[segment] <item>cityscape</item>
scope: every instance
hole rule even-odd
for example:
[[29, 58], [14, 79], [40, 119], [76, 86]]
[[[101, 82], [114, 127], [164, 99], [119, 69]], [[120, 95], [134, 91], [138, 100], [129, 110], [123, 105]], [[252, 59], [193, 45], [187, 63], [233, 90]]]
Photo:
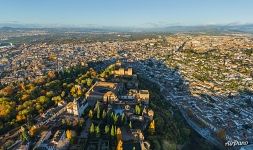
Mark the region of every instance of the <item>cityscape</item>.
[[[253, 3], [246, 0], [242, 2], [220, 2], [216, 0], [199, 4], [208, 11], [211, 11], [207, 4], [215, 6], [220, 15], [204, 12], [196, 17], [197, 10], [192, 10], [189, 14], [165, 14], [175, 12], [182, 8], [174, 8], [181, 3], [160, 1], [156, 2], [116, 2], [112, 0], [106, 2], [80, 2], [73, 4], [64, 0], [51, 3], [57, 7], [48, 6], [50, 2], [46, 0], [35, 5], [34, 2], [3, 2], [9, 7], [10, 5], [20, 10], [21, 6], [25, 8], [34, 7], [21, 13], [15, 11], [3, 17], [0, 9], [0, 150], [253, 150], [253, 25], [247, 17]], [[171, 20], [178, 19], [180, 23], [158, 21], [157, 18], [166, 18], [168, 15]], [[240, 12], [231, 12], [228, 8], [236, 8], [240, 5], [245, 6], [245, 10]], [[121, 10], [131, 9], [127, 15], [117, 8], [110, 6], [113, 4], [117, 6], [125, 6]], [[231, 19], [232, 14], [239, 17], [241, 23], [233, 23]], [[192, 4], [191, 9], [203, 9], [196, 5], [198, 0], [191, 0]], [[186, 9], [190, 2], [184, 2], [181, 7]], [[208, 24], [208, 19], [219, 22], [216, 24]], [[65, 12], [65, 8], [69, 8], [72, 12]], [[168, 11], [167, 6], [175, 6]], [[87, 6], [96, 6], [94, 10]], [[191, 21], [182, 18], [190, 17]], [[48, 12], [41, 8], [47, 7]], [[41, 20], [37, 22], [34, 16]], [[220, 17], [224, 20], [216, 19]]]

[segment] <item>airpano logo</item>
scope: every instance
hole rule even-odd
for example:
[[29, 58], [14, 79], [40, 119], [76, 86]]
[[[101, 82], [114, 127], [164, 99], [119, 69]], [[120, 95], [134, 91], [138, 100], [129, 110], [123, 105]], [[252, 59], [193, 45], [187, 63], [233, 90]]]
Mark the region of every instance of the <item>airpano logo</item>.
[[244, 146], [248, 145], [248, 141], [240, 141], [235, 140], [231, 141], [227, 141], [225, 144], [225, 146], [229, 147], [240, 146]]

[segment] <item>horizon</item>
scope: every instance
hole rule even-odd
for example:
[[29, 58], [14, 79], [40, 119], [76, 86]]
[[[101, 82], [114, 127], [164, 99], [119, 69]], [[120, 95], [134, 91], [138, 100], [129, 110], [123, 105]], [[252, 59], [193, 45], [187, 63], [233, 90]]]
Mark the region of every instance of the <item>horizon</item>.
[[114, 29], [158, 29], [174, 27], [222, 27], [220, 26], [224, 27], [243, 26], [253, 26], [253, 23], [235, 23], [231, 22], [233, 23], [221, 24], [205, 24], [187, 25], [183, 25], [179, 24], [163, 26], [155, 27], [140, 27], [122, 26], [100, 26], [96, 25], [92, 26], [87, 26], [69, 25], [65, 25], [47, 24], [32, 24], [14, 23], [0, 23], [0, 28], [53, 28], [63, 28], [76, 29], [80, 28], [80, 29], [84, 28], [89, 29], [95, 28], [93, 29], [105, 29], [109, 28]]
[[253, 149], [253, 16], [253, 0], [106, 0], [8, 0], [2, 0], [0, 12], [0, 150], [57, 149], [61, 150], [72, 149], [140, 150], [163, 149], [170, 150], [178, 149], [197, 150]]
[[118, 28], [159, 28], [171, 26], [199, 26], [222, 25], [239, 25], [252, 24], [253, 20], [250, 16], [253, 12], [250, 6], [252, 6], [253, 2], [249, 0], [237, 1], [230, 1], [226, 0], [222, 1], [216, 0], [206, 0], [208, 1], [193, 0], [189, 1], [185, 0], [181, 0], [178, 2], [161, 0], [155, 1], [147, 1], [141, 0], [136, 2], [132, 0], [126, 2], [122, 1], [110, 0], [105, 2], [97, 0], [84, 2], [79, 0], [72, 2], [65, 0], [60, 1], [58, 0], [51, 2], [48, 0], [42, 1], [33, 1], [29, 0], [20, 2], [22, 1], [12, 0], [14, 1], [6, 1], [1, 3], [5, 6], [0, 11], [0, 24], [13, 25], [17, 25], [45, 27], [95, 28], [113, 27]]

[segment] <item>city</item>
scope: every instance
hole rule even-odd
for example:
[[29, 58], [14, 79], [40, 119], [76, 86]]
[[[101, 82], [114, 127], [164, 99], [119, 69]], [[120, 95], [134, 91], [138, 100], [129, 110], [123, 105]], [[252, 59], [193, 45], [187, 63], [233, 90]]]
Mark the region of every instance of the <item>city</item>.
[[250, 18], [252, 2], [221, 2], [217, 0], [203, 2], [179, 0], [183, 3], [169, 1], [145, 2], [141, 0], [137, 2], [117, 2], [113, 0], [107, 2], [83, 2], [79, 0], [75, 3], [57, 0], [52, 2], [46, 0], [37, 4], [30, 2], [2, 2], [7, 6], [0, 11], [0, 150], [253, 150], [253, 22]]

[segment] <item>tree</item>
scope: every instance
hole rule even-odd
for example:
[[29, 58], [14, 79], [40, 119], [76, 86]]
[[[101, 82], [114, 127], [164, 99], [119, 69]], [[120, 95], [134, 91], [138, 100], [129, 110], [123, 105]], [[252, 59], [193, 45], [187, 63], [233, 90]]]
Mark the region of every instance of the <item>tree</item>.
[[12, 86], [6, 86], [6, 87], [0, 90], [0, 96], [8, 96], [12, 95], [14, 91], [14, 87]]
[[52, 98], [52, 99], [55, 103], [56, 104], [62, 101], [61, 96], [55, 96], [53, 97]]
[[151, 129], [155, 129], [155, 122], [156, 121], [152, 120], [149, 127]]
[[49, 98], [45, 96], [41, 96], [36, 99], [42, 104], [44, 104], [48, 102], [49, 100]]
[[65, 96], [65, 91], [62, 91], [60, 96], [63, 97]]
[[79, 95], [79, 98], [82, 94], [81, 86], [79, 85], [74, 85], [74, 87], [73, 85], [70, 91], [70, 92], [73, 97], [78, 97]]
[[77, 95], [80, 96], [82, 95], [82, 91], [80, 85], [77, 89]]
[[140, 115], [141, 111], [140, 107], [141, 106], [137, 105], [135, 107], [135, 113], [138, 115]]
[[106, 116], [106, 112], [107, 111], [103, 110], [102, 116], [103, 120]]
[[220, 140], [225, 140], [226, 138], [226, 133], [225, 129], [219, 129], [216, 133], [218, 138], [222, 139]]
[[105, 127], [105, 134], [108, 134], [110, 130], [109, 126], [107, 124]]
[[112, 124], [111, 131], [111, 137], [114, 137], [115, 135], [115, 130], [113, 125]]
[[96, 126], [95, 130], [97, 138], [98, 137], [100, 136], [100, 130], [99, 126], [100, 125]]
[[89, 115], [88, 115], [91, 120], [93, 117], [93, 111], [91, 110], [89, 110]]
[[92, 78], [96, 77], [97, 73], [93, 68], [90, 68], [91, 77], [94, 77]]
[[119, 139], [116, 150], [123, 150], [123, 142], [120, 140]]
[[106, 72], [104, 71], [99, 75], [103, 78], [106, 76]]
[[114, 123], [115, 125], [118, 120], [118, 115], [116, 114], [113, 115], [113, 116]]
[[31, 137], [34, 137], [35, 133], [36, 135], [37, 130], [38, 129], [34, 126], [32, 126], [29, 131]]
[[45, 83], [46, 82], [46, 78], [48, 77], [43, 77], [39, 76], [41, 77], [36, 77], [34, 81], [35, 84], [37, 85], [41, 85]]
[[117, 130], [117, 134], [116, 132], [117, 136], [117, 141], [123, 140], [122, 139], [122, 133], [120, 128], [118, 126]]
[[129, 127], [131, 130], [132, 128], [132, 124], [130, 120]]
[[155, 122], [156, 121], [152, 120], [149, 126], [149, 131], [151, 135], [154, 134], [155, 130]]
[[52, 79], [56, 76], [54, 71], [50, 71], [48, 72], [48, 76], [51, 80]]
[[114, 114], [115, 113], [111, 112], [111, 118], [113, 118]]
[[21, 121], [26, 119], [24, 115], [20, 114], [17, 114], [16, 119], [17, 121]]
[[79, 122], [78, 120], [78, 124], [81, 128], [83, 126], [85, 121], [84, 120], [83, 118], [80, 118]]
[[64, 119], [62, 119], [61, 122], [62, 125], [65, 125], [66, 124], [66, 120]]
[[101, 108], [98, 107], [100, 107], [100, 103], [101, 102], [97, 101], [95, 106], [94, 111], [96, 111]]
[[13, 115], [15, 109], [16, 103], [10, 99], [5, 97], [1, 97], [3, 98], [0, 98], [0, 120], [3, 116], [3, 118], [7, 119], [12, 116], [12, 113]]
[[188, 128], [183, 128], [182, 131], [182, 137], [184, 138], [188, 138], [191, 132], [192, 131]]
[[66, 136], [68, 140], [71, 140], [72, 136], [72, 131], [71, 130], [67, 130], [66, 132]]
[[75, 86], [73, 86], [70, 91], [72, 96], [76, 93], [76, 91]]
[[89, 78], [86, 80], [86, 83], [89, 88], [90, 87], [92, 83], [93, 80]]
[[21, 128], [22, 134], [22, 139], [25, 141], [29, 142], [30, 141], [30, 137], [28, 133], [27, 129], [22, 126]]
[[100, 108], [98, 106], [97, 113], [97, 119], [101, 118], [100, 117]]
[[30, 96], [29, 94], [26, 94], [22, 95], [21, 100], [23, 101], [25, 101], [29, 100]]
[[21, 91], [25, 90], [25, 86], [24, 83], [20, 83], [19, 86], [18, 86], [20, 91]]
[[90, 133], [93, 134], [95, 129], [93, 128], [95, 128], [93, 123], [92, 122], [90, 129]]
[[51, 98], [52, 97], [54, 96], [54, 92], [52, 91], [48, 91], [50, 92], [46, 92], [46, 96]]

